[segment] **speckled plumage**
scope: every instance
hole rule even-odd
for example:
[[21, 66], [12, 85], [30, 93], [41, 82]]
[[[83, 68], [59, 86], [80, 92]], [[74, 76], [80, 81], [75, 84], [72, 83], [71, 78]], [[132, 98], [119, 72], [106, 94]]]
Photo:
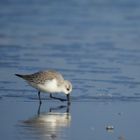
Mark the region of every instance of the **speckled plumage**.
[[58, 99], [62, 101], [65, 101], [65, 99], [63, 99], [55, 97], [52, 96], [52, 93], [57, 93], [62, 92], [66, 94], [68, 102], [69, 105], [70, 103], [70, 96], [69, 94], [72, 90], [72, 85], [70, 81], [66, 80], [65, 81], [63, 77], [60, 73], [53, 70], [48, 70], [50, 71], [40, 71], [33, 74], [24, 75], [18, 74], [14, 74], [17, 76], [22, 78], [28, 82], [29, 84], [30, 85], [38, 90], [38, 95], [40, 103], [41, 103], [40, 92], [45, 92], [50, 93], [50, 97], [54, 99]]
[[60, 73], [53, 70], [48, 70], [50, 71], [40, 71], [33, 74], [24, 75], [16, 74], [16, 76], [20, 77], [27, 81], [31, 86], [35, 88], [39, 91], [53, 93], [62, 92], [66, 94], [69, 94], [72, 90], [72, 86], [71, 82], [70, 82], [66, 80], [65, 81], [63, 77]]
[[44, 84], [47, 80], [51, 80], [55, 79], [60, 82], [57, 83], [61, 84], [59, 83], [63, 83], [64, 79], [62, 75], [59, 73], [55, 71], [51, 70], [47, 71], [40, 71], [33, 74], [27, 75], [21, 75], [21, 77], [29, 82], [31, 82], [37, 84]]

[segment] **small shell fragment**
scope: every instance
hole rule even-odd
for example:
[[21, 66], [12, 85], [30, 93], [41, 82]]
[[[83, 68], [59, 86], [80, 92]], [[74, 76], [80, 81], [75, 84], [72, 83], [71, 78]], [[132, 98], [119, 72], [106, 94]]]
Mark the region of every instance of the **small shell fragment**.
[[109, 132], [113, 132], [114, 128], [115, 127], [111, 125], [107, 125], [109, 126], [106, 126], [106, 130]]

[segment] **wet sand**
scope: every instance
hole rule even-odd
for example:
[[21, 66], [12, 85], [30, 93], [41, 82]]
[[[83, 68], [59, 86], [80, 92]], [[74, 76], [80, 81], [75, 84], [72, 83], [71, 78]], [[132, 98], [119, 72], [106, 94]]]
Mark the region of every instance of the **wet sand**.
[[[1, 114], [0, 121], [1, 126], [0, 129], [0, 134], [3, 139], [12, 139], [10, 140], [19, 139], [30, 139], [28, 140], [37, 139], [41, 140], [46, 139], [54, 140], [52, 139], [65, 139], [69, 140], [74, 139], [72, 140], [81, 139], [106, 139], [110, 140], [114, 139], [119, 140], [124, 140], [139, 139], [139, 131], [140, 127], [139, 123], [140, 113], [138, 107], [140, 103], [138, 102], [133, 102], [121, 101], [115, 102], [111, 101], [101, 102], [73, 102], [69, 108], [63, 103], [55, 101], [44, 101], [39, 110], [39, 105], [37, 101], [29, 101], [20, 99], [12, 98], [5, 98], [0, 101], [0, 106], [1, 106], [0, 110]], [[114, 129], [107, 129], [110, 125]]]

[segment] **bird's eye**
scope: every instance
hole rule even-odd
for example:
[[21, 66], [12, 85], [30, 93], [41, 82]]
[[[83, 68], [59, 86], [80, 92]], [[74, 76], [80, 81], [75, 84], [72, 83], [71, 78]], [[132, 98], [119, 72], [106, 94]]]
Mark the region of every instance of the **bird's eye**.
[[67, 92], [68, 91], [71, 89], [67, 88]]

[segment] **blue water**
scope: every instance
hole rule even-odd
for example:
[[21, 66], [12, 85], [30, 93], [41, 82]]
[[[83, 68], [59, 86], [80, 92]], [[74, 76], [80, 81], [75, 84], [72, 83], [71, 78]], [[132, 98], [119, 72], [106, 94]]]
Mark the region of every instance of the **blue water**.
[[[131, 108], [131, 102], [139, 104], [140, 98], [140, 72], [140, 46], [140, 1], [136, 0], [120, 0], [116, 1], [106, 0], [77, 0], [67, 1], [61, 0], [57, 1], [47, 0], [23, 0], [14, 0], [10, 1], [6, 0], [1, 0], [0, 3], [0, 103], [5, 105], [5, 108], [12, 105], [13, 100], [17, 100], [17, 103], [13, 103], [16, 111], [16, 104], [29, 104], [33, 102], [38, 103], [36, 91], [30, 87], [24, 82], [13, 75], [16, 73], [32, 73], [40, 70], [49, 69], [53, 69], [57, 70], [63, 74], [65, 78], [71, 81], [73, 85], [73, 91], [71, 96], [73, 104], [78, 104], [80, 109], [80, 106], [85, 107], [85, 114], [87, 114], [88, 109], [93, 107], [95, 102], [99, 103], [99, 104], [111, 102], [112, 104], [120, 101], [123, 109], [123, 102], [127, 102], [128, 108], [135, 109], [137, 105]], [[60, 135], [60, 139], [74, 139], [72, 137], [74, 132], [67, 131], [64, 137]], [[42, 96], [44, 102], [51, 102], [47, 94]], [[73, 118], [78, 116], [81, 120], [84, 120], [75, 112], [71, 114], [72, 118]], [[13, 125], [17, 124], [18, 117], [18, 110], [15, 114], [16, 121]], [[135, 139], [139, 139], [138, 133], [131, 135]], [[113, 139], [108, 137], [107, 137], [101, 132], [102, 137], [105, 139]], [[83, 126], [77, 128], [80, 134]], [[72, 105], [71, 110], [75, 109], [77, 105]], [[12, 113], [5, 112], [3, 116], [11, 114]], [[26, 105], [22, 105], [24, 110], [26, 110]], [[57, 139], [54, 134], [51, 139]], [[124, 125], [126, 130], [128, 130], [127, 125]], [[88, 135], [88, 130], [85, 130], [86, 135]], [[36, 109], [33, 104], [30, 107]], [[70, 130], [74, 129], [70, 126], [68, 126]], [[88, 139], [94, 138], [89, 135]], [[77, 139], [81, 138], [83, 137], [79, 135]], [[103, 138], [96, 136], [96, 139]], [[32, 139], [38, 138], [36, 135]], [[8, 131], [13, 132], [12, 128]], [[27, 113], [25, 117], [29, 118]], [[127, 118], [131, 118], [129, 114]], [[131, 138], [126, 136], [128, 140]], [[21, 136], [20, 139], [25, 138]], [[58, 104], [55, 101], [54, 104]], [[71, 122], [73, 126], [75, 124]], [[127, 131], [126, 134], [130, 134]], [[14, 137], [13, 139], [19, 139]]]

